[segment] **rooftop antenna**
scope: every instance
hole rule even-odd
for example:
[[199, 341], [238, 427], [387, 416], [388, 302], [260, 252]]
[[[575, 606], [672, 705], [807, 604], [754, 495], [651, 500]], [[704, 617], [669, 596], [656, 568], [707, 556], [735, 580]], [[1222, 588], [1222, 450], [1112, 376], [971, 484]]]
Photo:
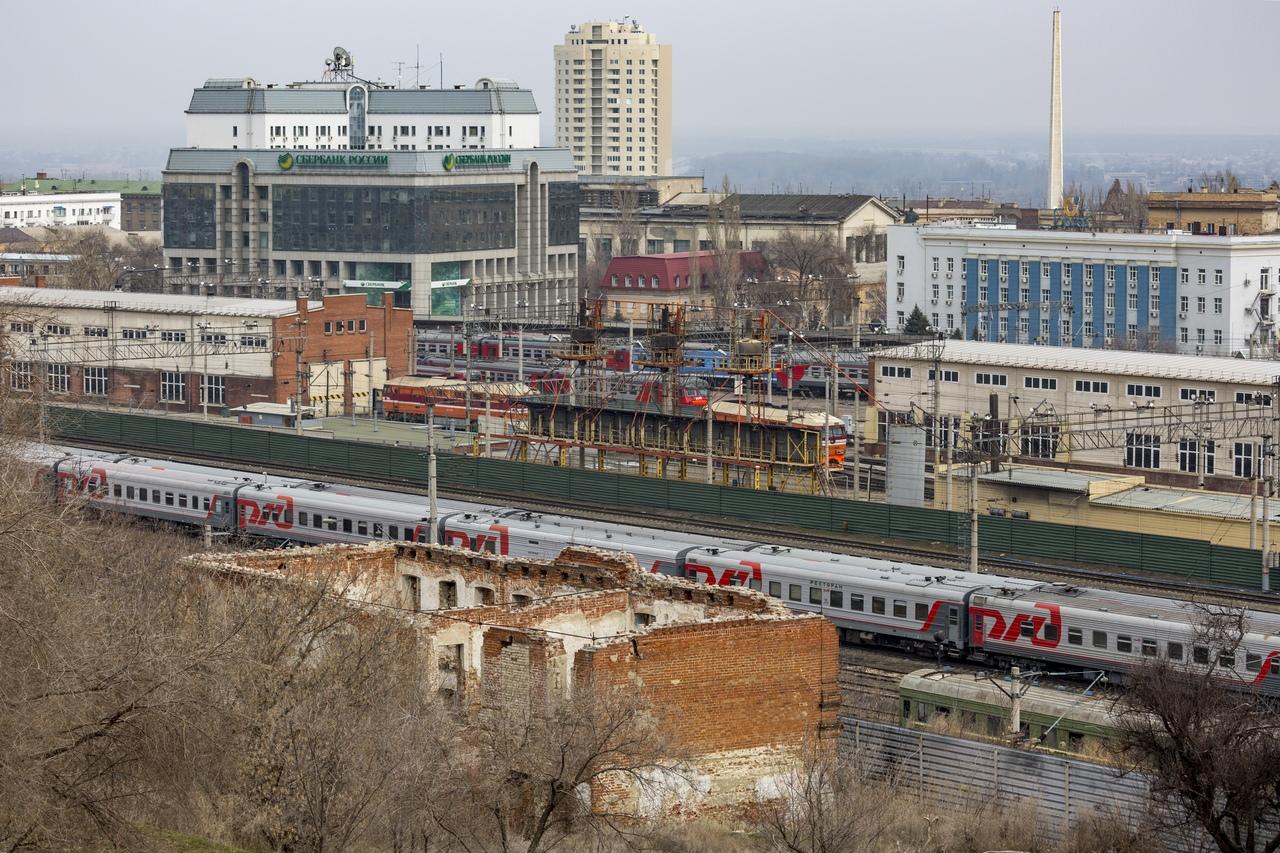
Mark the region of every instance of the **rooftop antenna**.
[[406, 63], [402, 61], [397, 61], [394, 63], [397, 67], [397, 89], [402, 88], [402, 69]]
[[415, 88], [420, 88], [420, 71], [421, 67], [420, 58], [420, 45], [415, 43], [415, 62], [414, 66], [415, 74]]

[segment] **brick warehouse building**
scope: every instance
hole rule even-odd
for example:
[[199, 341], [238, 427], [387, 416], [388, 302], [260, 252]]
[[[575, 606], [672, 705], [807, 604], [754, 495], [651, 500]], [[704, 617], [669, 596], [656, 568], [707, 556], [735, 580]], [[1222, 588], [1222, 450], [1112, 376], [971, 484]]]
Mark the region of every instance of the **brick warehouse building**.
[[0, 288], [0, 325], [6, 333], [7, 380], [16, 391], [43, 389], [49, 395], [128, 406], [190, 412], [259, 403], [289, 403], [301, 389], [302, 402], [327, 415], [369, 410], [371, 384], [376, 391], [387, 378], [409, 373], [412, 347], [412, 311], [391, 307], [391, 295], [384, 295], [382, 304], [370, 304], [365, 295], [326, 296], [321, 300], [266, 300], [14, 287]]
[[354, 606], [371, 606], [371, 614], [412, 615], [427, 677], [436, 691], [465, 708], [494, 707], [513, 717], [536, 713], [555, 696], [568, 696], [581, 683], [642, 692], [688, 762], [688, 787], [665, 793], [663, 808], [688, 815], [752, 805], [761, 790], [772, 790], [778, 777], [795, 768], [806, 747], [833, 745], [838, 731], [838, 644], [833, 624], [816, 614], [797, 614], [775, 599], [743, 587], [720, 587], [643, 572], [630, 555], [570, 547], [554, 560], [523, 560], [436, 546], [385, 543], [197, 556], [191, 564], [216, 574], [271, 581], [348, 576]]

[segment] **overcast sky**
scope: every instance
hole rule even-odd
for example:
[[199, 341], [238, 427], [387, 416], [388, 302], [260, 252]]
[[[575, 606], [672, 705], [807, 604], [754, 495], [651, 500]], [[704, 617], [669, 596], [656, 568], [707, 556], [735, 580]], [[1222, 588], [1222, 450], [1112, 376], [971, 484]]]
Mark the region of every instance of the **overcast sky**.
[[[596, 17], [633, 17], [673, 48], [676, 146], [714, 137], [722, 146], [817, 136], [845, 143], [890, 138], [927, 145], [938, 136], [1043, 132], [1047, 126], [1050, 19], [1055, 4], [1063, 7], [1064, 111], [1067, 135], [1116, 132], [1258, 134], [1280, 133], [1273, 41], [1280, 32], [1280, 2], [1269, 0], [958, 0], [736, 0], [655, 0], [610, 4], [548, 0], [532, 2], [345, 2], [62, 0], [56, 4], [6, 2], [0, 19], [8, 33], [3, 74], [12, 97], [2, 126], [28, 143], [156, 134], [166, 145], [183, 143], [182, 117], [192, 89], [208, 77], [252, 76], [262, 82], [317, 78], [334, 44], [354, 54], [357, 74], [395, 82], [397, 59], [411, 65], [420, 45], [423, 80], [438, 80], [437, 55], [444, 53], [444, 83], [472, 83], [480, 76], [508, 76], [533, 89], [543, 113], [543, 138], [552, 135], [552, 49], [570, 25]], [[412, 85], [414, 70], [404, 68], [405, 83]]]

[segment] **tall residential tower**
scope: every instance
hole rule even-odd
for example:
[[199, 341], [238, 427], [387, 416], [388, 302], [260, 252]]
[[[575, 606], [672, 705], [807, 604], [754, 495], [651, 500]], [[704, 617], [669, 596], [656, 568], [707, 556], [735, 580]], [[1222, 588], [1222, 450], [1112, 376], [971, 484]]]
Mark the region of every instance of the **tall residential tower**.
[[672, 168], [671, 127], [671, 46], [660, 44], [636, 22], [593, 21], [571, 27], [562, 45], [555, 46], [555, 116], [556, 146], [570, 149], [579, 173], [610, 175], [670, 175]]

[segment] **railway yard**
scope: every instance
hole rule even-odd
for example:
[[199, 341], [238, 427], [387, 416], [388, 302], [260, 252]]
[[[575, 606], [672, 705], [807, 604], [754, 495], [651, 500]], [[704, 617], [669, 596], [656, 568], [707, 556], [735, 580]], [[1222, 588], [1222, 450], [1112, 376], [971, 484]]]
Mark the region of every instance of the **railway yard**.
[[[478, 633], [432, 630], [432, 682], [450, 696], [491, 699], [511, 670], [500, 649], [529, 627], [542, 600], [525, 578], [539, 576], [550, 597], [600, 595], [600, 584], [627, 594], [543, 611], [520, 653], [527, 678], [544, 679], [540, 654], [562, 669], [589, 665], [549, 637], [629, 638], [633, 680], [704, 665], [695, 647], [669, 648], [670, 664], [654, 658], [664, 624], [711, 631], [732, 650], [739, 630], [790, 659], [802, 634], [810, 672], [771, 669], [757, 652], [731, 686], [703, 675], [695, 688], [721, 687], [728, 708], [774, 683], [775, 716], [799, 720], [788, 749], [816, 737], [846, 761], [870, 761], [876, 773], [893, 774], [908, 755], [922, 796], [931, 784], [926, 768], [984, 767], [1006, 796], [1064, 816], [1106, 804], [1085, 790], [1043, 788], [1044, 773], [1100, 779], [1116, 771], [1130, 683], [1159, 665], [1269, 703], [1280, 691], [1280, 603], [1269, 589], [1269, 520], [1252, 524], [1248, 550], [1196, 538], [1034, 521], [1015, 502], [980, 513], [976, 487], [966, 490], [968, 509], [951, 509], [953, 463], [998, 472], [1008, 448], [974, 427], [943, 461], [935, 450], [903, 456], [837, 414], [874, 404], [867, 361], [832, 352], [818, 386], [793, 387], [794, 352], [772, 348], [765, 322], [738, 323], [723, 348], [690, 348], [678, 315], [655, 317], [642, 348], [604, 341], [587, 307], [573, 334], [522, 342], [513, 368], [509, 340], [441, 353], [442, 340], [420, 339], [419, 376], [390, 380], [377, 419], [330, 418], [289, 430], [82, 408], [53, 411], [50, 440], [28, 453], [61, 487], [97, 509], [199, 532], [214, 551], [246, 549], [232, 571], [306, 576], [334, 558], [348, 567], [379, 555], [383, 599], [413, 614], [490, 607]], [[760, 780], [728, 767], [776, 772], [780, 755], [759, 752], [769, 736], [740, 721], [743, 737], [701, 745], [715, 802], [730, 802]], [[921, 425], [905, 423], [909, 442], [923, 450]], [[1239, 629], [1229, 643], [1217, 621], [1230, 617]], [[679, 595], [696, 605], [668, 606]]]

